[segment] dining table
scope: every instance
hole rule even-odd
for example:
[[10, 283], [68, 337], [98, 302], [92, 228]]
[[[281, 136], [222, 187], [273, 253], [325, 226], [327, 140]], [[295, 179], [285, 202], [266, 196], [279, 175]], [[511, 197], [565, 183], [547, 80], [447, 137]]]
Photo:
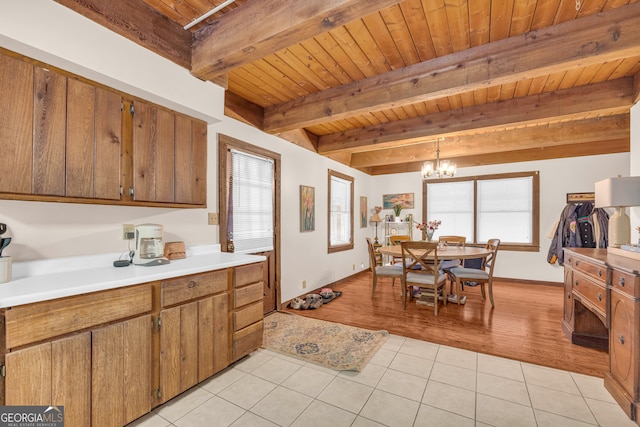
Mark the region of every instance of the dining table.
[[[439, 261], [461, 259], [459, 260], [484, 258], [493, 252], [489, 249], [484, 247], [462, 246], [440, 246], [437, 251], [437, 256]], [[377, 248], [377, 251], [382, 254], [391, 257], [402, 257], [402, 252], [401, 245], [387, 245]], [[449, 296], [448, 301], [456, 303], [458, 298], [460, 298], [460, 304], [465, 304], [466, 296], [459, 297], [456, 293]], [[411, 251], [417, 256], [421, 256], [425, 253], [415, 249]], [[425, 259], [432, 259], [434, 258], [433, 254], [428, 254]]]

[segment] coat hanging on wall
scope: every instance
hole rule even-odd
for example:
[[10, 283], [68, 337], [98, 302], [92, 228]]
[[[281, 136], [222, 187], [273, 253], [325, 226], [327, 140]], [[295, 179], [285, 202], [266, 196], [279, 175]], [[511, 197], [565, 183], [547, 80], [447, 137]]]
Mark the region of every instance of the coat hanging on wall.
[[563, 210], [560, 216], [557, 227], [554, 233], [547, 257], [547, 261], [553, 265], [557, 260], [560, 265], [564, 265], [564, 253], [563, 248], [568, 247], [606, 248], [608, 244], [608, 228], [609, 214], [603, 209], [594, 207], [593, 201], [584, 201], [579, 203], [569, 202]]

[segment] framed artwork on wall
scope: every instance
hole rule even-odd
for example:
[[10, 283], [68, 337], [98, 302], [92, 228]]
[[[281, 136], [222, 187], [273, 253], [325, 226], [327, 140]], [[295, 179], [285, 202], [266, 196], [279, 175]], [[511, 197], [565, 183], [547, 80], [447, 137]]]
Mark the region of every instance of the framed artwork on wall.
[[315, 231], [315, 187], [300, 185], [300, 231], [302, 232]]
[[360, 228], [366, 228], [367, 226], [367, 197], [365, 196], [361, 196], [360, 199]]
[[383, 209], [393, 209], [394, 205], [398, 204], [402, 205], [402, 209], [414, 209], [414, 193], [399, 193], [397, 194], [389, 194], [383, 195]]

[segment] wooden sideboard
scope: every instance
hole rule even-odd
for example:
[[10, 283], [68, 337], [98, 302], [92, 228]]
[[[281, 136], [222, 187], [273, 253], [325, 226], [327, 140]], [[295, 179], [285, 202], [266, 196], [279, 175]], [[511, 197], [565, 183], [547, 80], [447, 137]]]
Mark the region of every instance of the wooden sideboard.
[[604, 249], [572, 248], [565, 250], [564, 315], [562, 325], [564, 333], [576, 344], [608, 350], [609, 354], [609, 369], [604, 375], [604, 385], [630, 418], [640, 425], [640, 355], [640, 261], [630, 258], [609, 253]]

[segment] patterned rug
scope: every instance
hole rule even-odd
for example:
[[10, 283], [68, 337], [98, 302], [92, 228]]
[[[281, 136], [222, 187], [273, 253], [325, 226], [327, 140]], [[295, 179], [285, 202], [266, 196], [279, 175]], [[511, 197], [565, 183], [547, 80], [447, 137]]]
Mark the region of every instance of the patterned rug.
[[264, 323], [263, 347], [270, 350], [336, 370], [349, 370], [360, 371], [388, 338], [389, 333], [383, 330], [373, 331], [325, 321], [313, 319], [288, 313], [277, 312], [266, 317]]

